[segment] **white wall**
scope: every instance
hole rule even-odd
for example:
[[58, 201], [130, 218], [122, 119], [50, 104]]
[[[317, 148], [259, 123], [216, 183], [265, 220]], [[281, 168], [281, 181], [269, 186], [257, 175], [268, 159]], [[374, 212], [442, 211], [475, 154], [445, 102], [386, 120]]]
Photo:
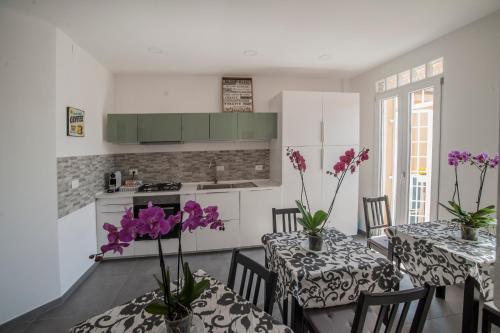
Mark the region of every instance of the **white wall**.
[[[374, 84], [377, 80], [442, 56], [444, 57], [444, 73], [445, 81], [443, 92], [440, 190], [439, 201], [445, 201], [451, 198], [453, 187], [452, 171], [447, 164], [447, 153], [452, 149], [467, 150], [474, 152], [487, 151], [492, 153], [498, 151], [499, 95], [498, 73], [500, 65], [500, 11], [412, 51], [349, 81], [349, 90], [361, 93], [361, 145], [373, 148], [375, 143], [375, 102]], [[378, 194], [373, 181], [377, 177], [373, 158], [361, 168], [360, 183], [360, 197]], [[461, 178], [463, 195], [472, 205], [477, 192], [478, 178], [471, 168]], [[491, 171], [484, 193], [484, 204], [496, 203], [497, 187], [498, 176]], [[363, 214], [360, 206], [360, 228], [364, 230]], [[439, 214], [445, 216], [441, 210]]]
[[55, 144], [56, 121], [55, 116], [55, 28], [37, 20], [0, 8], [0, 185], [0, 270], [0, 324], [59, 297], [60, 293], [57, 227], [56, 151]]
[[[210, 76], [206, 75], [186, 76], [148, 75], [128, 74], [117, 74], [115, 78], [115, 113], [164, 113], [221, 112], [221, 76]], [[336, 78], [318, 78], [283, 76], [252, 76], [254, 93], [254, 112], [269, 112], [269, 100], [283, 90], [300, 90], [337, 91], [341, 90], [341, 81]], [[113, 145], [112, 152], [140, 152], [161, 151], [239, 149], [266, 149], [270, 145], [266, 142], [240, 142], [238, 143], [191, 143], [167, 145]]]
[[97, 247], [96, 234], [96, 208], [94, 202], [70, 214], [63, 217], [58, 220], [59, 248], [59, 259], [61, 287], [61, 295], [69, 289], [85, 272], [94, 262], [88, 258], [90, 254], [95, 253]]
[[[109, 153], [110, 145], [103, 140], [103, 120], [106, 114], [113, 111], [113, 99], [114, 95], [113, 74], [73, 41], [61, 30], [57, 29], [56, 39], [56, 145], [57, 157], [102, 154]], [[69, 105], [85, 111], [85, 118], [86, 130], [85, 137], [70, 137], [66, 135], [66, 109]]]
[[[56, 106], [55, 110], [56, 138], [55, 142], [57, 157], [102, 154], [109, 153], [111, 145], [105, 142], [103, 138], [103, 125], [105, 114], [112, 112], [114, 91], [113, 82], [113, 74], [77, 45], [63, 32], [57, 29], [56, 36]], [[60, 277], [61, 283], [61, 294], [64, 294], [94, 263], [87, 257], [96, 251], [95, 203], [86, 206], [59, 219], [58, 220]], [[66, 109], [68, 105], [85, 111], [86, 132], [84, 137], [67, 137], [66, 132]]]

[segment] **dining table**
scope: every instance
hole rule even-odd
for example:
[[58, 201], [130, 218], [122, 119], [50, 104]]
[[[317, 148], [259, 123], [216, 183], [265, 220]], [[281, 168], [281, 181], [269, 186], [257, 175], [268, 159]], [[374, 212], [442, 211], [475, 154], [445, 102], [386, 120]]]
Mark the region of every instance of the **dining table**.
[[477, 297], [487, 302], [493, 300], [493, 274], [496, 257], [496, 237], [485, 230], [480, 230], [478, 240], [474, 241], [462, 240], [460, 225], [454, 222], [440, 220], [415, 224], [398, 225], [389, 227], [385, 231], [391, 242], [394, 256], [400, 261], [415, 286], [421, 286], [426, 283], [440, 287], [464, 283], [464, 297], [462, 327], [462, 332], [477, 332], [479, 303]]
[[261, 239], [265, 250], [267, 268], [277, 273], [278, 278], [275, 299], [285, 305], [291, 295], [291, 326], [296, 332], [300, 331], [302, 324], [302, 313], [304, 308], [323, 308], [352, 303], [356, 302], [361, 291], [382, 292], [397, 290], [402, 276], [393, 263], [381, 254], [367, 247], [365, 243], [357, 241], [334, 228], [328, 228], [323, 231], [323, 248], [319, 252], [308, 250], [307, 243], [307, 235], [302, 231], [283, 233], [285, 232], [265, 234]]
[[[211, 277], [204, 270], [199, 270], [192, 274], [197, 282], [203, 279], [208, 279], [210, 283], [208, 288], [192, 303], [193, 323], [199, 323], [191, 329], [191, 333], [218, 333], [227, 332], [231, 333], [248, 332], [271, 333], [294, 333], [290, 328], [280, 323], [270, 315], [244, 299], [224, 284]], [[101, 332], [112, 333], [141, 332], [162, 333], [167, 332], [163, 316], [151, 314], [145, 311], [145, 307], [154, 299], [163, 297], [160, 290], [155, 290], [136, 298], [122, 305], [113, 308], [76, 325], [69, 330], [70, 333]]]

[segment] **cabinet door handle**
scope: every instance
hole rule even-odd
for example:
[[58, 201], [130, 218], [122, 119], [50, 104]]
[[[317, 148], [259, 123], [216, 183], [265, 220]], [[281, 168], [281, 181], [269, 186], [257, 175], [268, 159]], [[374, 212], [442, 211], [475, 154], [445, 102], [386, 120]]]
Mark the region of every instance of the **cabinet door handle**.
[[321, 142], [324, 143], [324, 121], [322, 120], [320, 125], [321, 129], [320, 127], [321, 137]]

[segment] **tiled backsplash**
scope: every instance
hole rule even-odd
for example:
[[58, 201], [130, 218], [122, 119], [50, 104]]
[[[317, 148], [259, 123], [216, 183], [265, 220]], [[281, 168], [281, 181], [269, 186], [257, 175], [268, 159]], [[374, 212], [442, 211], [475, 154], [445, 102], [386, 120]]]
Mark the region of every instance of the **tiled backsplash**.
[[[103, 189], [105, 182], [105, 173], [109, 172], [113, 167], [113, 155], [91, 155], [89, 156], [63, 157], [57, 159], [58, 184], [58, 214], [59, 218], [87, 205], [94, 200], [94, 195]], [[71, 189], [71, 182], [77, 178], [79, 182], [79, 188]]]
[[[138, 178], [147, 182], [165, 182], [171, 180], [186, 182], [197, 182], [212, 181], [215, 170], [209, 168], [210, 161], [215, 160], [218, 166], [224, 166], [224, 171], [217, 171], [218, 180], [235, 180], [264, 179], [269, 178], [269, 149], [262, 150], [235, 150], [213, 151], [171, 152], [83, 156], [73, 157], [64, 157], [58, 158], [58, 215], [62, 217], [93, 202], [95, 193], [102, 191], [105, 185], [105, 174], [116, 170], [120, 170], [124, 179], [128, 178], [129, 169], [138, 169]], [[70, 188], [73, 179], [79, 179], [80, 186], [75, 189]], [[263, 171], [255, 171], [255, 165], [263, 165]]]

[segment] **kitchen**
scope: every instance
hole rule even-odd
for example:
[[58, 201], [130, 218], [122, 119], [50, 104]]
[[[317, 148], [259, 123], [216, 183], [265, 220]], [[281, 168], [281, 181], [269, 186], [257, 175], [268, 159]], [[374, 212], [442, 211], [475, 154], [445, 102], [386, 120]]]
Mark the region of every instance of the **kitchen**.
[[[498, 143], [498, 76], [500, 8], [496, 0], [481, 0], [474, 4], [445, 0], [439, 3], [362, 3], [363, 8], [336, 0], [329, 3], [241, 3], [226, 1], [163, 2], [28, 0], [6, 0], [0, 4], [0, 86], [2, 165], [0, 264], [1, 268], [0, 332], [38, 332], [79, 331], [78, 325], [96, 326], [92, 319], [157, 290], [154, 273], [166, 287], [165, 265], [172, 268], [172, 279], [180, 277], [179, 262], [179, 234], [184, 255], [197, 279], [203, 279], [195, 270], [200, 269], [209, 275], [212, 288], [216, 280], [236, 292], [232, 267], [241, 256], [251, 258], [269, 279], [277, 272], [276, 295], [282, 298], [272, 308], [267, 297], [256, 315], [277, 319], [275, 332], [301, 331], [301, 315], [308, 313], [308, 304], [324, 309], [357, 299], [359, 290], [392, 291], [400, 278], [399, 262], [394, 259], [387, 230], [451, 219], [441, 203], [451, 200], [455, 181], [447, 154], [458, 149], [491, 154], [486, 160], [494, 166]], [[482, 322], [462, 318], [467, 312], [463, 286], [451, 285], [449, 277], [434, 296], [424, 331], [456, 331], [461, 324]], [[148, 202], [161, 209], [166, 220], [184, 212], [175, 229], [157, 238], [134, 232], [122, 251], [102, 251], [130, 216], [139, 221], [140, 211], [149, 211]], [[325, 300], [308, 300], [309, 284], [352, 267], [359, 269], [351, 275], [369, 277], [349, 284], [355, 289]], [[334, 248], [325, 237], [329, 257], [314, 251], [312, 234], [301, 232], [304, 214], [297, 200], [326, 223], [317, 228], [338, 242]], [[179, 233], [187, 207], [194, 202], [202, 208], [217, 206], [217, 225]], [[371, 235], [368, 208], [373, 198], [385, 199], [385, 208], [372, 204], [388, 222], [380, 233]], [[476, 201], [477, 178], [469, 169], [460, 174], [462, 201]], [[498, 200], [496, 169], [481, 188], [483, 201], [492, 204]], [[417, 288], [403, 271], [402, 289]], [[384, 290], [379, 290], [380, 271], [390, 276]], [[232, 331], [241, 331], [249, 317], [242, 316]], [[324, 293], [339, 286], [326, 282], [317, 289]], [[482, 293], [493, 298], [489, 282]], [[321, 266], [325, 263], [336, 268], [327, 273]], [[479, 264], [493, 260], [488, 252]], [[338, 278], [347, 285], [351, 276]], [[470, 161], [464, 152], [457, 158]], [[386, 245], [376, 249], [377, 239]]]

